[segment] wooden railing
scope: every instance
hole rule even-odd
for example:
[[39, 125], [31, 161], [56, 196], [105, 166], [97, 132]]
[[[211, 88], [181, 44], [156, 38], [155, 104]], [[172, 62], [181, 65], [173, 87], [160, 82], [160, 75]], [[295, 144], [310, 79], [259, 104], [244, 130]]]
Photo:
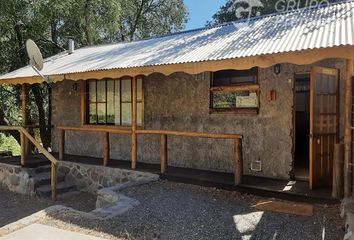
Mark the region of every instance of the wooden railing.
[[[65, 152], [65, 134], [67, 131], [80, 132], [98, 132], [103, 133], [102, 137], [103, 145], [103, 165], [107, 167], [110, 158], [109, 135], [110, 133], [115, 134], [123, 134], [130, 135], [135, 138], [136, 138], [136, 135], [160, 135], [160, 170], [162, 174], [165, 173], [168, 165], [168, 153], [167, 148], [168, 140], [168, 136], [176, 136], [185, 137], [202, 138], [223, 139], [227, 139], [234, 140], [233, 149], [234, 173], [234, 184], [238, 185], [242, 182], [243, 170], [242, 141], [242, 135], [236, 134], [222, 134], [199, 132], [172, 131], [166, 130], [134, 130], [128, 129], [102, 128], [83, 127], [79, 128], [71, 127], [58, 127], [59, 131], [59, 160], [63, 160]], [[136, 165], [134, 162], [133, 156], [136, 156], [137, 148], [136, 144], [132, 144], [131, 148], [132, 150], [132, 168], [135, 169]], [[132, 143], [137, 141], [135, 139]]]
[[38, 150], [41, 153], [51, 162], [51, 185], [52, 199], [55, 200], [56, 198], [56, 177], [57, 159], [51, 154], [37, 141], [31, 135], [24, 127], [16, 126], [0, 126], [0, 131], [17, 131], [20, 133], [21, 157], [21, 165], [26, 165], [26, 139], [30, 141]]

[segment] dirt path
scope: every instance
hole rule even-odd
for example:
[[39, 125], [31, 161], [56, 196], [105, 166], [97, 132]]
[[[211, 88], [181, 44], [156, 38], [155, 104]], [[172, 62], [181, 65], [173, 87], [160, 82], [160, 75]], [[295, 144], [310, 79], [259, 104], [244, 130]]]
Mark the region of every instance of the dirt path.
[[68, 206], [78, 210], [87, 211], [94, 209], [95, 205], [95, 197], [89, 194], [82, 193], [64, 196], [59, 196], [58, 202], [54, 202], [49, 199], [32, 198], [28, 196], [25, 196], [10, 192], [1, 187], [0, 188], [0, 228], [8, 224], [16, 221], [46, 208], [50, 206], [60, 204]]

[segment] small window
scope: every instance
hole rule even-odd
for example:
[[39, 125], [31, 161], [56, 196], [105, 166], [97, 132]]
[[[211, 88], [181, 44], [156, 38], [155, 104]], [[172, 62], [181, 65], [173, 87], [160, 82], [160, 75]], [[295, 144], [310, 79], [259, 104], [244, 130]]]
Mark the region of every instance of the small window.
[[[87, 99], [86, 110], [87, 108], [86, 124], [99, 125], [131, 126], [132, 122], [131, 118], [132, 98], [132, 82], [131, 78], [121, 78], [123, 79], [111, 80], [112, 79], [104, 80], [89, 80], [87, 86]], [[137, 81], [137, 125], [142, 126], [142, 106], [143, 102], [142, 91], [142, 79], [138, 78]]]
[[259, 96], [258, 73], [258, 68], [254, 68], [247, 70], [225, 70], [212, 73], [211, 88], [210, 92], [211, 96], [210, 112], [224, 112], [247, 113], [258, 113], [259, 105]]

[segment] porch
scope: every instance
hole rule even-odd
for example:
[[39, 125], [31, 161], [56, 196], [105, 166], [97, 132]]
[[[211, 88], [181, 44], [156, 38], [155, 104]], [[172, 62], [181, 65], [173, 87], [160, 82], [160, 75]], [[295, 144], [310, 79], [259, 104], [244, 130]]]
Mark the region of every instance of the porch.
[[[148, 172], [156, 174], [160, 174], [160, 178], [172, 181], [199, 185], [218, 188], [233, 191], [239, 191], [248, 194], [254, 194], [269, 197], [274, 197], [287, 200], [320, 203], [338, 203], [338, 200], [331, 197], [331, 188], [318, 188], [313, 190], [309, 190], [308, 181], [277, 180], [273, 179], [248, 175], [243, 176], [241, 184], [235, 186], [234, 181], [234, 175], [231, 173], [225, 173], [212, 171], [175, 167], [169, 166], [163, 174], [160, 173], [160, 165], [138, 162], [137, 167], [138, 171]], [[80, 164], [98, 166], [102, 165], [102, 158], [98, 158], [82, 156], [66, 155], [63, 161]], [[41, 154], [35, 155], [28, 155], [26, 167], [33, 168], [40, 166], [48, 165], [48, 160]], [[107, 167], [131, 170], [131, 165], [130, 161], [111, 159]], [[21, 161], [20, 156], [13, 156], [11, 157], [0, 157], [0, 164], [8, 164], [21, 166]], [[59, 158], [59, 153], [53, 153], [54, 157]]]

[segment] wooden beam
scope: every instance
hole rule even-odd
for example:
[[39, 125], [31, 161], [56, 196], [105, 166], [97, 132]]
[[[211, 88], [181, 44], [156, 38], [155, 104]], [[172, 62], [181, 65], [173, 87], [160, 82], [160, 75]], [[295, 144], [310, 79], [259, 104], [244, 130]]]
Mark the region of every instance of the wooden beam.
[[55, 201], [56, 201], [56, 189], [57, 179], [56, 166], [52, 161], [51, 166], [51, 188], [52, 200]]
[[167, 143], [167, 135], [163, 134], [161, 135], [160, 136], [160, 154], [161, 174], [164, 174], [166, 171], [168, 158]]
[[20, 143], [21, 151], [21, 165], [24, 166], [27, 164], [26, 143], [26, 138], [23, 132], [20, 132], [20, 141], [21, 145]]
[[238, 134], [220, 134], [216, 133], [196, 132], [187, 132], [181, 131], [163, 130], [136, 130], [135, 133], [138, 134], [149, 134], [162, 135], [160, 134], [167, 135], [179, 136], [190, 137], [197, 137], [206, 138], [225, 139], [238, 139], [236, 138], [242, 139], [242, 135]]
[[61, 130], [77, 132], [107, 132], [117, 134], [122, 134], [131, 135], [132, 132], [131, 127], [129, 129], [125, 128], [118, 127], [112, 126], [92, 126], [86, 125], [82, 127], [57, 127], [57, 129]]
[[85, 124], [87, 122], [85, 121], [86, 115], [86, 85], [84, 80], [81, 80], [80, 83], [80, 112], [81, 126]]
[[344, 128], [344, 197], [350, 197], [352, 192], [352, 169], [351, 165], [352, 161], [351, 162], [352, 134], [352, 128], [351, 130], [352, 120], [351, 116], [352, 114], [352, 87], [353, 65], [353, 60], [346, 60], [345, 91], [344, 96], [345, 100], [344, 111], [344, 119], [345, 123]]
[[[21, 85], [21, 96], [22, 114], [22, 118], [23, 120], [22, 125], [24, 126], [28, 125], [27, 108], [27, 98], [26, 85], [25, 83]], [[30, 146], [28, 141], [29, 140], [25, 138], [24, 144], [25, 152], [28, 155], [30, 152]]]
[[243, 164], [242, 145], [242, 139], [235, 139], [234, 142], [234, 152], [233, 152], [235, 168], [234, 173], [234, 182], [236, 186], [241, 184], [242, 183], [243, 171]]
[[65, 130], [61, 129], [59, 129], [59, 150], [58, 148], [59, 152], [59, 160], [64, 160], [65, 154]]
[[233, 86], [223, 86], [211, 87], [210, 90], [214, 92], [232, 91], [245, 91], [243, 90], [252, 91], [256, 91], [260, 88], [258, 84], [253, 84], [251, 85]]
[[21, 87], [21, 98], [22, 108], [22, 112], [23, 126], [26, 126], [28, 124], [27, 119], [27, 112], [26, 108], [27, 102], [26, 85], [27, 84], [22, 84]]
[[108, 166], [108, 165], [110, 158], [110, 147], [109, 138], [109, 134], [110, 133], [107, 132], [103, 133], [103, 166]]
[[[57, 159], [42, 146], [34, 137], [29, 134], [27, 130], [22, 127], [17, 127], [17, 130], [24, 134], [27, 139], [38, 149], [39, 153], [42, 153], [48, 160], [56, 165], [57, 163]], [[1, 130], [1, 126], [0, 128]]]
[[137, 128], [137, 79], [138, 78], [134, 77], [132, 79], [132, 100], [131, 115], [132, 125], [131, 144], [131, 167], [132, 169], [136, 169], [137, 157], [137, 136], [136, 132]]
[[[354, 59], [354, 46], [338, 46], [340, 47], [325, 48], [272, 54], [221, 60], [215, 60], [191, 63], [171, 64], [155, 66], [151, 66], [105, 70], [101, 70], [86, 72], [54, 75], [50, 76], [52, 81], [55, 82], [66, 80], [84, 80], [93, 79], [116, 78], [120, 78], [124, 76], [135, 76], [142, 75], [147, 76], [156, 72], [161, 73], [165, 75], [169, 75], [175, 72], [184, 72], [190, 74], [196, 74], [204, 72], [224, 70], [227, 69], [236, 69], [240, 70], [247, 69], [258, 66], [258, 67], [265, 68], [272, 66], [279, 63], [288, 63], [300, 65], [311, 64], [324, 59], [335, 58], [350, 59]], [[30, 84], [43, 82], [43, 78], [36, 76], [28, 76], [24, 77], [4, 79], [0, 79], [0, 84], [15, 84], [30, 83]]]

